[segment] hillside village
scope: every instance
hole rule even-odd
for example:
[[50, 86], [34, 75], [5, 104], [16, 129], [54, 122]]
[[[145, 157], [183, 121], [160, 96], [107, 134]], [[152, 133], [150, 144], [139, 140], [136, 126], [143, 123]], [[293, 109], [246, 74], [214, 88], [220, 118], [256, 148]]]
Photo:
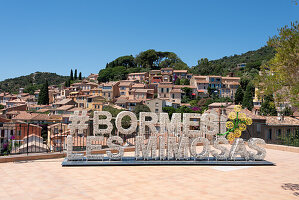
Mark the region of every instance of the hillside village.
[[[20, 141], [24, 141], [29, 137], [34, 137], [32, 147], [42, 149], [57, 149], [52, 139], [62, 135], [67, 136], [69, 133], [67, 126], [70, 121], [70, 116], [76, 111], [87, 110], [91, 117], [94, 111], [101, 111], [107, 108], [113, 109], [119, 112], [122, 110], [135, 111], [136, 106], [145, 105], [150, 111], [158, 114], [165, 111], [170, 108], [174, 109], [185, 108], [186, 112], [214, 112], [226, 115], [233, 109], [234, 105], [233, 103], [237, 88], [240, 87], [240, 77], [234, 77], [228, 76], [224, 77], [213, 75], [204, 76], [192, 75], [186, 70], [175, 70], [171, 68], [163, 68], [159, 70], [152, 70], [148, 72], [133, 73], [129, 73], [126, 80], [104, 82], [98, 83], [98, 74], [91, 74], [85, 79], [72, 83], [70, 87], [51, 85], [48, 87], [49, 95], [49, 105], [38, 105], [37, 102], [40, 90], [35, 91], [33, 95], [23, 92], [23, 88], [20, 88], [18, 94], [12, 94], [4, 92], [0, 94], [0, 102], [3, 106], [0, 122], [9, 122], [13, 124], [9, 127], [1, 127], [1, 141], [12, 135]], [[254, 99], [254, 107], [251, 112], [247, 109], [242, 109], [245, 114], [253, 119], [253, 125], [247, 130], [248, 134], [244, 134], [247, 138], [255, 136], [261, 137], [267, 141], [278, 141], [281, 135], [295, 131], [299, 124], [299, 120], [295, 112], [293, 117], [287, 116], [263, 116], [259, 115], [260, 102], [256, 96]], [[217, 98], [221, 98], [225, 100], [224, 102], [215, 102], [208, 105], [207, 110], [203, 110], [185, 101], [186, 95], [189, 102], [193, 99], [207, 99], [212, 95]], [[190, 83], [185, 85], [176, 85], [178, 79], [185, 83]], [[47, 144], [39, 142], [37, 146], [35, 141], [47, 141]], [[23, 151], [19, 148], [18, 152]], [[26, 128], [28, 124], [28, 131]]]

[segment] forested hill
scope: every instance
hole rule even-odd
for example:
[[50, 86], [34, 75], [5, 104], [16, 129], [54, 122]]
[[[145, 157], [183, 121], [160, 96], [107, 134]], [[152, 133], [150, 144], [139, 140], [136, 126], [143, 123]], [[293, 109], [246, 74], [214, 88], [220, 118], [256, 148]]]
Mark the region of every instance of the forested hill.
[[8, 79], [5, 80], [0, 82], [0, 90], [2, 91], [14, 93], [18, 92], [19, 88], [25, 88], [25, 92], [30, 92], [31, 94], [34, 90], [39, 89], [42, 84], [47, 80], [49, 85], [57, 85], [65, 82], [68, 78], [68, 76], [63, 76], [55, 74], [57, 73], [41, 72], [36, 72], [29, 75]]
[[[240, 55], [229, 56], [229, 57], [226, 56], [220, 59], [214, 60], [209, 61], [207, 58], [203, 58], [198, 61], [198, 64], [190, 69], [192, 73], [203, 75], [220, 75], [225, 76], [232, 72], [234, 73], [234, 76], [241, 76], [245, 74], [256, 74], [259, 70], [262, 63], [267, 61], [274, 57], [275, 52], [273, 47], [266, 46], [254, 51], [249, 51]], [[242, 63], [246, 63], [246, 67], [237, 67], [237, 65]]]
[[[275, 52], [272, 47], [265, 46], [255, 51], [249, 51], [240, 55], [229, 56], [229, 57], [226, 56], [220, 59], [210, 61], [206, 58], [199, 59], [197, 65], [190, 68], [173, 52], [162, 52], [151, 49], [146, 51], [140, 52], [135, 58], [131, 55], [125, 56], [121, 56], [107, 64], [105, 69], [100, 70], [98, 80], [101, 82], [105, 82], [111, 80], [117, 80], [126, 79], [127, 73], [148, 71], [150, 70], [163, 68], [184, 69], [188, 69], [190, 73], [201, 75], [218, 75], [225, 76], [231, 73], [235, 76], [244, 76], [254, 77], [258, 72], [262, 63], [267, 61], [274, 57]], [[246, 67], [237, 68], [237, 64], [246, 63]]]

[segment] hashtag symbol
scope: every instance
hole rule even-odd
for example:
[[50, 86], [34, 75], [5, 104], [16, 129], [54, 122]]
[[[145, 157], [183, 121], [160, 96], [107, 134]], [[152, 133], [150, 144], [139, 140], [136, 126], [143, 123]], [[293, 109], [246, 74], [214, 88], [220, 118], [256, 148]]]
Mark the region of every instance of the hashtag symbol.
[[68, 126], [68, 127], [70, 130], [71, 135], [73, 135], [77, 136], [77, 133], [82, 133], [88, 128], [88, 124], [85, 123], [88, 121], [89, 121], [89, 117], [87, 115], [87, 111], [82, 111], [81, 116], [79, 112], [80, 111], [74, 111], [74, 114], [69, 117], [71, 118], [69, 118], [71, 122]]

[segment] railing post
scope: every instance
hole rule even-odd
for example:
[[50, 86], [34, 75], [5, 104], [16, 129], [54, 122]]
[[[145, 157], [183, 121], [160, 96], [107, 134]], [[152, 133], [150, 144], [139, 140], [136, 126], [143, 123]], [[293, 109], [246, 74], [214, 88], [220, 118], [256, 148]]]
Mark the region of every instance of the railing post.
[[29, 127], [30, 123], [28, 123], [27, 126], [27, 154], [28, 156], [28, 151], [29, 137]]

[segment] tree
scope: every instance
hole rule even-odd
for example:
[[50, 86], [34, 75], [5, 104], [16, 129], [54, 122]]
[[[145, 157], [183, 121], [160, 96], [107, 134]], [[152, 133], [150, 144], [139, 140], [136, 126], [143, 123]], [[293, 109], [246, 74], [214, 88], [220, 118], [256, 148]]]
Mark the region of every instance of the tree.
[[0, 109], [4, 109], [6, 107], [4, 105], [0, 104]]
[[244, 94], [243, 90], [241, 86], [239, 86], [235, 94], [235, 104], [237, 105], [238, 104], [242, 104], [243, 99], [244, 95]]
[[181, 79], [180, 81], [180, 85], [190, 85], [190, 81], [189, 80], [184, 78], [185, 79]]
[[43, 85], [41, 89], [40, 88], [40, 92], [38, 98], [38, 104], [41, 105], [49, 105], [49, 100], [48, 85], [48, 81], [46, 81]]
[[180, 85], [180, 79], [178, 78], [176, 78], [175, 83], [175, 85]]
[[277, 112], [274, 100], [273, 95], [266, 95], [263, 100], [263, 104], [262, 102], [260, 111], [262, 115], [267, 115], [276, 116], [277, 114]]
[[70, 80], [74, 80], [73, 74], [73, 70], [71, 68], [70, 76]]
[[176, 109], [172, 107], [164, 107], [162, 108], [163, 112], [167, 112], [170, 118], [172, 117], [172, 114], [176, 112]]
[[276, 52], [275, 56], [261, 67], [261, 74], [258, 78], [258, 86], [260, 90], [263, 95], [269, 95], [274, 94], [274, 99], [276, 103], [281, 103], [285, 102], [290, 101], [294, 107], [299, 108], [299, 72], [298, 68], [299, 64], [299, 26], [298, 22], [294, 22], [296, 23], [291, 23], [290, 27], [286, 26], [280, 29], [278, 35], [273, 37], [268, 41], [268, 45], [274, 47]]
[[80, 71], [79, 76], [79, 80], [82, 80], [82, 73]]
[[139, 104], [141, 105], [136, 105], [134, 110], [134, 114], [135, 113], [137, 117], [139, 117], [139, 113], [142, 112], [151, 112], [149, 107], [147, 105]]
[[74, 80], [77, 80], [77, 69], [75, 69], [74, 78]]
[[242, 105], [243, 107], [249, 109], [247, 110], [252, 110], [253, 106], [253, 100], [254, 90], [254, 86], [250, 83], [249, 83], [246, 88], [246, 90], [244, 94]]

